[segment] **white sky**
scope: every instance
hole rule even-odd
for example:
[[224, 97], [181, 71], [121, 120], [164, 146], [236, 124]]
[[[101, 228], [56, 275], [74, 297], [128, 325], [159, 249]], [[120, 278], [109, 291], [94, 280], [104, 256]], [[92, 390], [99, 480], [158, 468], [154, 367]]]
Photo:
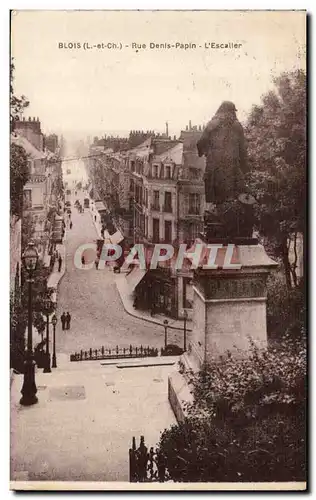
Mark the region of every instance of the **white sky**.
[[[252, 12], [184, 11], [172, 12], [142, 11], [18, 11], [12, 15], [12, 55], [15, 59], [15, 91], [28, 97], [31, 103], [24, 115], [40, 117], [43, 131], [70, 134], [82, 138], [110, 132], [127, 135], [130, 129], [153, 129], [164, 132], [165, 120], [169, 121], [169, 133], [178, 135], [191, 118], [192, 124], [203, 124], [209, 119], [223, 100], [233, 100], [237, 106], [239, 119], [244, 120], [252, 105], [260, 102], [260, 96], [272, 86], [271, 79], [283, 71], [305, 66], [305, 12]], [[203, 46], [194, 50], [143, 50], [137, 52], [123, 46], [132, 43], [173, 43], [178, 42], [192, 42]], [[92, 44], [107, 42], [123, 43], [122, 50], [62, 50], [58, 48], [58, 42], [86, 42]], [[244, 44], [240, 50], [205, 50], [204, 43], [213, 41], [217, 43], [230, 42]]]

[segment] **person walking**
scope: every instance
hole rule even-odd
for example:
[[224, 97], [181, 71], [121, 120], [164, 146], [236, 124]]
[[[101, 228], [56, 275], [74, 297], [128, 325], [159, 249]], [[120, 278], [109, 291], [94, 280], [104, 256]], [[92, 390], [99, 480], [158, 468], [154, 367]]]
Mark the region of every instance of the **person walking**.
[[81, 261], [82, 265], [85, 265], [85, 258], [82, 254]]
[[70, 311], [67, 311], [66, 316], [66, 330], [69, 330], [70, 328], [71, 316], [69, 312]]
[[62, 329], [64, 332], [65, 328], [66, 322], [66, 316], [64, 311], [61, 316]]
[[73, 225], [72, 221], [70, 221], [70, 229], [72, 229]]
[[62, 263], [62, 259], [61, 255], [59, 255], [58, 262], [58, 272], [61, 272]]

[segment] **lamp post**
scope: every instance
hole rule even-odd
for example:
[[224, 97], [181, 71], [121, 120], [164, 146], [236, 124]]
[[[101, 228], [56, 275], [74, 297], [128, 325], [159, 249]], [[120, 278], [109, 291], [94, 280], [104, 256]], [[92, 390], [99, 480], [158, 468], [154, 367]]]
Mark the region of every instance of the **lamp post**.
[[167, 334], [168, 320], [164, 320], [163, 324], [164, 322], [165, 334], [165, 349], [167, 346]]
[[29, 242], [22, 256], [22, 261], [25, 268], [28, 273], [28, 326], [27, 347], [26, 358], [24, 364], [24, 378], [23, 385], [21, 390], [22, 396], [19, 403], [25, 406], [29, 406], [38, 402], [38, 399], [36, 395], [37, 391], [35, 380], [35, 362], [33, 357], [32, 340], [32, 285], [34, 281], [32, 278], [33, 273], [36, 269], [38, 260], [38, 252], [33, 242]]
[[44, 373], [51, 373], [50, 353], [49, 350], [49, 307], [48, 302], [47, 300], [45, 306], [46, 326], [46, 355], [45, 366], [43, 372]]
[[55, 338], [56, 330], [57, 318], [55, 314], [54, 315], [52, 318], [53, 332], [53, 351], [52, 362], [52, 366], [53, 368], [57, 368], [56, 355], [56, 336]]
[[187, 324], [188, 314], [186, 310], [185, 309], [183, 313], [184, 325], [184, 340], [183, 349], [185, 353], [186, 351], [186, 342], [187, 330], [186, 328]]

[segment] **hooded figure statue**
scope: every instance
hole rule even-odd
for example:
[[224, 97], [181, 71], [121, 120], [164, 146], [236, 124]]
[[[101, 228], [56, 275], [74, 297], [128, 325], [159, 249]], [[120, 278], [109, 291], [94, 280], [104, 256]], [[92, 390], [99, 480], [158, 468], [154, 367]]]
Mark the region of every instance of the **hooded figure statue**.
[[238, 120], [236, 114], [236, 108], [233, 102], [224, 101], [220, 106], [214, 116], [208, 123], [201, 137], [197, 143], [197, 147], [199, 156], [206, 155], [206, 166], [204, 178], [206, 202], [218, 204], [230, 200], [236, 199], [239, 194], [244, 191], [244, 175], [247, 171], [247, 158], [243, 127]]

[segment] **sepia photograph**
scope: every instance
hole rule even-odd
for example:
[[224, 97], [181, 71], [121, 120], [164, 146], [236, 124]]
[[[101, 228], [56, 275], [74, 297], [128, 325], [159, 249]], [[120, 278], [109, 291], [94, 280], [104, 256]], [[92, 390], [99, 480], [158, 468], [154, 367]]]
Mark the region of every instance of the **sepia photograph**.
[[307, 146], [306, 142], [307, 100], [307, 13], [302, 10], [10, 10], [10, 266], [10, 394], [10, 490], [224, 491], [247, 490], [307, 491], [307, 291], [305, 266], [307, 219]]

